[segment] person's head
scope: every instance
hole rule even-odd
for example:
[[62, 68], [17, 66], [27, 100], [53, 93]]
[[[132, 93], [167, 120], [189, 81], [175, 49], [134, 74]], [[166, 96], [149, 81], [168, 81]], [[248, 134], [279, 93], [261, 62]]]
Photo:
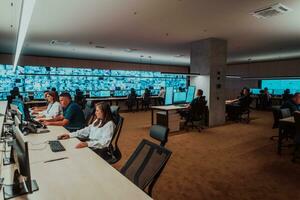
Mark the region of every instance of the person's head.
[[283, 92], [286, 94], [290, 94], [290, 89], [287, 89]]
[[[99, 126], [100, 124], [100, 128], [101, 127], [113, 119], [111, 111], [109, 104], [105, 103], [104, 103], [100, 102], [102, 103], [97, 103], [95, 106], [95, 113], [97, 120], [94, 125], [95, 126]], [[101, 125], [100, 123], [101, 121]]]
[[242, 91], [242, 93], [245, 97], [246, 96], [250, 94], [250, 89], [246, 87], [244, 87]]
[[56, 88], [54, 87], [50, 89], [52, 90], [50, 91], [52, 91], [56, 92]]
[[62, 107], [65, 108], [69, 105], [72, 99], [71, 95], [67, 92], [64, 92], [59, 95], [59, 100]]
[[50, 92], [48, 91], [44, 91], [44, 99], [48, 100], [47, 99], [47, 94]]
[[136, 93], [134, 88], [131, 88], [131, 94], [135, 94]]
[[196, 97], [201, 97], [203, 94], [203, 90], [199, 89], [198, 88], [196, 95], [198, 96]]
[[293, 96], [292, 100], [293, 100], [295, 104], [300, 105], [300, 93], [298, 92], [296, 92]]
[[162, 90], [164, 90], [164, 87], [159, 88]]
[[50, 103], [55, 103], [53, 102], [57, 101], [56, 93], [53, 91], [49, 91], [46, 96], [47, 101]]

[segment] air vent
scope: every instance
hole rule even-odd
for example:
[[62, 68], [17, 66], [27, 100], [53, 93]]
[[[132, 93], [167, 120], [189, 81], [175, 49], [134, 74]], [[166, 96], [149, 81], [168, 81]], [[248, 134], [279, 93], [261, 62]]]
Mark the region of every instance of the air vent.
[[96, 45], [95, 48], [106, 48], [104, 46]]
[[254, 16], [260, 19], [261, 18], [268, 18], [284, 14], [285, 13], [292, 11], [293, 10], [279, 3], [278, 4], [274, 4], [274, 5], [259, 9], [251, 13]]
[[51, 40], [50, 43], [50, 45], [56, 45], [63, 46], [67, 46], [71, 45], [71, 42], [67, 42], [55, 40]]

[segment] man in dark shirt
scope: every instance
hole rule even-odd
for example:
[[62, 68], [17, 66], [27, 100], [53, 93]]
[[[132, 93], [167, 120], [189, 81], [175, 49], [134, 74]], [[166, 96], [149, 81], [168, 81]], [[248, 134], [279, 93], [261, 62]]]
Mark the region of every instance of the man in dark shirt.
[[67, 129], [70, 130], [79, 129], [83, 127], [84, 127], [85, 121], [84, 115], [79, 105], [71, 100], [71, 97], [69, 93], [61, 93], [59, 97], [60, 103], [63, 109], [63, 115], [60, 115], [53, 119], [42, 122], [46, 125], [50, 125], [63, 126]]
[[287, 108], [289, 109], [291, 113], [295, 113], [293, 112], [298, 111], [300, 110], [300, 93], [295, 93], [292, 98], [286, 101], [281, 107], [282, 109]]

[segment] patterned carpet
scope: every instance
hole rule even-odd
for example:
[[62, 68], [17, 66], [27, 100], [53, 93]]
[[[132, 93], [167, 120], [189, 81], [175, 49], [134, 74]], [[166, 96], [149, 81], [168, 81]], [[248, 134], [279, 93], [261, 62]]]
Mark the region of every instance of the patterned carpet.
[[[291, 162], [292, 154], [292, 148], [284, 150], [282, 156], [276, 155], [276, 150], [277, 142], [269, 139], [272, 135], [277, 135], [277, 129], [271, 129], [272, 125], [272, 113], [255, 111], [251, 113], [251, 120], [250, 124], [233, 123], [218, 127], [206, 129], [199, 133], [198, 131], [180, 132], [169, 136], [169, 140], [166, 147], [172, 151], [173, 153], [165, 169], [153, 190], [153, 198], [160, 200], [168, 199], [211, 200], [269, 200], [300, 199], [300, 164], [294, 164]], [[115, 164], [116, 169], [120, 169], [142, 139], [147, 138], [151, 140], [148, 135], [148, 131], [150, 126], [150, 112], [138, 112], [134, 113], [121, 113], [125, 120], [119, 143], [123, 156], [122, 160]]]

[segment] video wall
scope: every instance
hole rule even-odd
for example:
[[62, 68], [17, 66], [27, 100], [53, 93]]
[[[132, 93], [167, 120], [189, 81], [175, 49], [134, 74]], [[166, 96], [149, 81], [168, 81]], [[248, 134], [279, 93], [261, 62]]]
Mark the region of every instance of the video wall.
[[172, 87], [177, 90], [179, 87], [186, 88], [187, 86], [187, 77], [183, 75], [162, 74], [161, 72], [147, 71], [106, 70], [102, 69], [78, 68], [52, 67], [38, 66], [18, 66], [15, 72], [13, 72], [13, 65], [0, 65], [0, 99], [5, 99], [9, 92], [13, 87], [19, 87], [21, 94], [27, 98], [29, 92], [34, 94], [34, 98], [39, 99], [43, 98], [43, 92], [52, 88], [55, 87], [58, 92], [67, 91], [71, 93], [74, 96], [76, 88], [85, 92], [89, 90], [91, 97], [95, 97], [108, 96], [108, 92], [112, 96], [127, 96], [132, 88], [136, 90], [138, 95], [142, 95], [145, 88], [149, 88], [152, 95], [157, 95], [161, 86], [166, 87]]
[[300, 79], [282, 79], [280, 80], [262, 80], [261, 83], [261, 88], [267, 88], [271, 91], [273, 91], [269, 93], [272, 93], [276, 95], [282, 95], [285, 89], [290, 89], [290, 91], [292, 94], [298, 92], [300, 92]]

